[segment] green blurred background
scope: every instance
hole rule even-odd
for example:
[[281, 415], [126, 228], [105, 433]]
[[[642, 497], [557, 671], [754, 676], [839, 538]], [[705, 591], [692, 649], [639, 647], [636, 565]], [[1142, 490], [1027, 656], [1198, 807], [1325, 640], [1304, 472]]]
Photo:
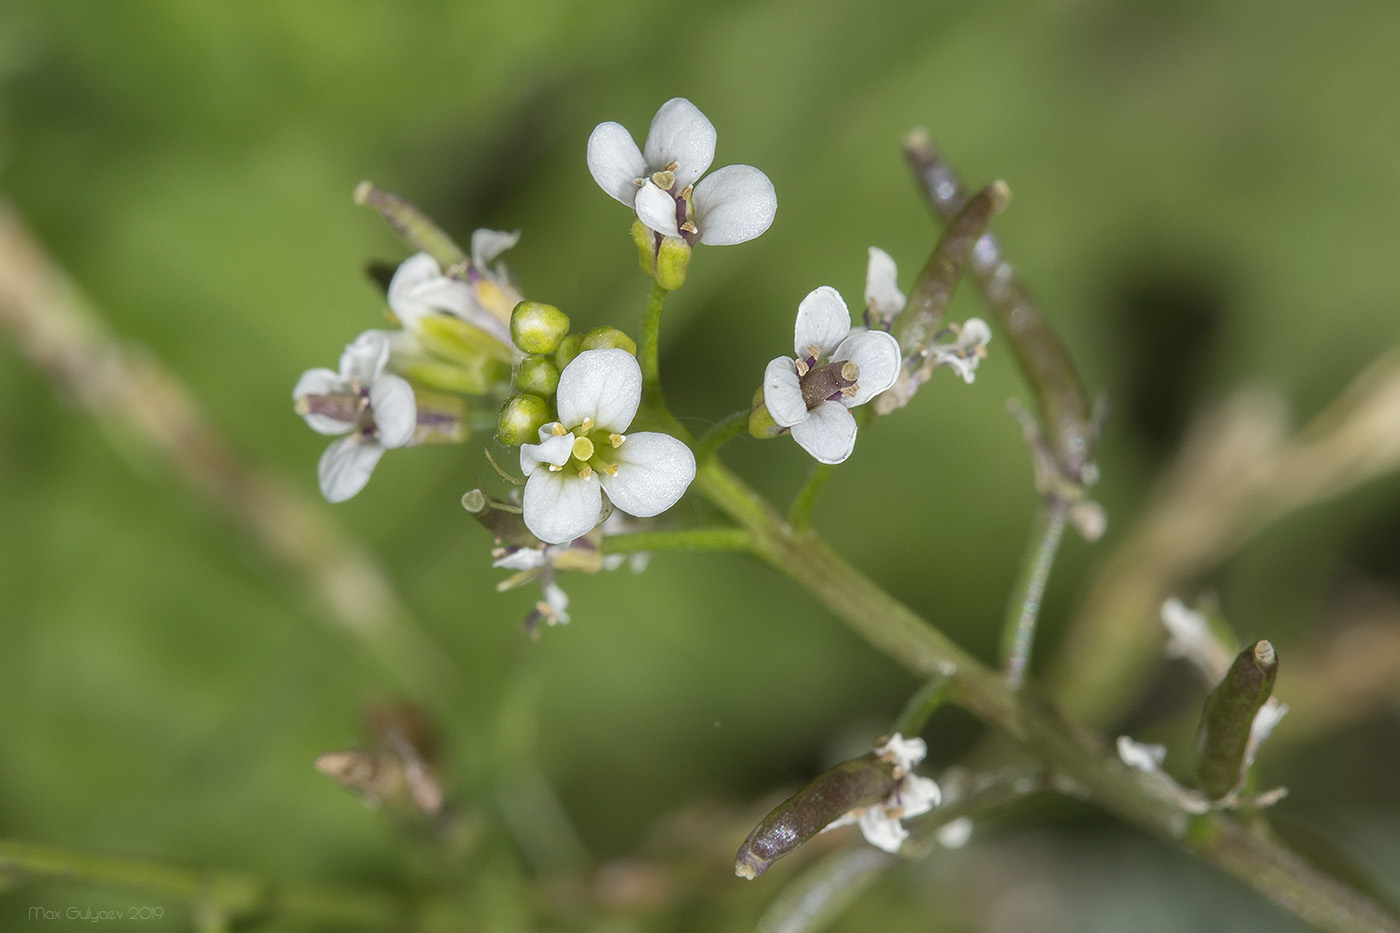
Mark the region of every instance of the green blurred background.
[[[1016, 196], [996, 228], [1094, 389], [1116, 405], [1099, 458], [1111, 530], [1098, 546], [1069, 541], [1048, 598], [1041, 653], [1048, 657], [1085, 579], [1130, 527], [1193, 411], [1247, 382], [1281, 389], [1301, 423], [1399, 337], [1400, 8], [1391, 3], [825, 2], [707, 3], [220, 3], [11, 0], [0, 7], [0, 188], [122, 337], [146, 346], [187, 383], [237, 448], [315, 497], [315, 461], [324, 445], [290, 410], [292, 383], [383, 317], [365, 262], [401, 260], [406, 249], [349, 194], [364, 177], [409, 197], [464, 239], [475, 226], [524, 230], [508, 261], [530, 297], [562, 305], [578, 323], [637, 329], [644, 294], [624, 210], [593, 185], [582, 154], [593, 125], [616, 119], [640, 138], [658, 104], [686, 95], [719, 129], [716, 163], [762, 167], [780, 196], [776, 224], [754, 244], [698, 251], [662, 332], [669, 398], [699, 428], [747, 402], [767, 360], [788, 348], [797, 300], [821, 283], [859, 304], [868, 245], [890, 251], [907, 286], [938, 234], [898, 154], [903, 133], [923, 124], [970, 184], [1005, 178]], [[361, 744], [364, 704], [405, 690], [327, 622], [290, 574], [146, 450], [100, 428], [2, 340], [0, 364], [0, 835], [296, 880], [416, 887], [436, 872], [419, 843], [311, 769], [317, 753]], [[366, 491], [333, 514], [387, 569], [409, 609], [465, 672], [439, 714], [452, 790], [479, 826], [462, 897], [487, 929], [528, 929], [529, 879], [553, 864], [604, 864], [647, 848], [676, 813], [702, 804], [742, 815], [880, 731], [916, 684], [785, 581], [736, 557], [657, 555], [646, 573], [566, 579], [575, 621], [532, 644], [519, 630], [533, 592], [495, 593], [486, 535], [456, 504], [484, 468], [475, 444], [387, 456]], [[838, 550], [989, 660], [1035, 502], [1027, 457], [1004, 400], [1026, 395], [1000, 334], [973, 387], [941, 374], [904, 414], [872, 428], [826, 490], [816, 523]], [[986, 827], [969, 848], [896, 873], [848, 914], [838, 929], [1291, 930], [1293, 925], [1252, 893], [1091, 812], [1067, 807]], [[1287, 651], [1357, 588], [1400, 599], [1400, 488], [1392, 477], [1271, 527], [1208, 579], [1243, 638], [1268, 637]], [[1394, 703], [1334, 736], [1264, 762], [1265, 781], [1291, 785], [1287, 815], [1314, 826], [1400, 891], [1400, 807], [1394, 769], [1400, 747]], [[786, 866], [752, 886], [725, 879], [743, 829], [703, 850], [689, 897], [578, 918], [577, 929], [746, 930], [780, 887]], [[728, 460], [782, 502], [809, 463], [785, 440], [737, 443]], [[0, 895], [0, 928], [24, 929], [30, 905], [129, 906], [133, 898], [83, 887], [21, 886]], [[534, 851], [508, 817], [546, 779], [575, 830]], [[950, 713], [929, 727], [933, 766], [948, 766], [980, 735], [972, 721]], [[974, 291], [962, 290], [951, 316], [986, 314]], [[163, 929], [189, 925], [179, 902], [146, 899], [167, 908]], [[311, 928], [288, 916], [257, 929]]]

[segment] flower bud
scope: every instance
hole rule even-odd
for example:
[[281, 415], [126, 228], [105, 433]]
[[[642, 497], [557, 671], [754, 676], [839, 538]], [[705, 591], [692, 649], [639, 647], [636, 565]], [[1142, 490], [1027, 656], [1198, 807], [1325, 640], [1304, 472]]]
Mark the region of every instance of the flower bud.
[[1237, 656], [1223, 679], [1207, 698], [1202, 715], [1198, 739], [1197, 779], [1202, 791], [1213, 800], [1223, 798], [1242, 783], [1247, 745], [1256, 715], [1269, 698], [1276, 677], [1278, 665], [1276, 652], [1269, 642], [1262, 640], [1248, 647]]
[[526, 443], [538, 443], [539, 429], [553, 419], [552, 406], [539, 396], [523, 393], [507, 400], [501, 407], [498, 418], [498, 439], [507, 446], [517, 447]]
[[547, 304], [526, 300], [517, 304], [511, 314], [510, 329], [513, 341], [520, 350], [527, 353], [549, 354], [555, 352], [570, 326], [568, 317], [558, 308]]
[[657, 284], [668, 291], [679, 289], [684, 283], [691, 253], [691, 246], [682, 237], [663, 237], [657, 253], [655, 263], [655, 279]]
[[755, 394], [752, 402], [753, 408], [749, 420], [749, 433], [756, 439], [766, 439], [778, 436], [785, 430], [782, 426], [778, 425], [767, 408], [764, 399], [764, 391], [761, 387]]
[[572, 334], [563, 338], [555, 355], [555, 365], [561, 371], [581, 352], [584, 335], [580, 334]]
[[551, 359], [542, 355], [531, 355], [524, 358], [517, 367], [515, 378], [515, 388], [522, 392], [529, 393], [546, 399], [553, 396], [558, 385], [560, 370]]
[[635, 356], [637, 348], [635, 342], [621, 330], [610, 326], [602, 326], [589, 331], [584, 336], [580, 346], [580, 350], [588, 350], [620, 348]]
[[657, 251], [656, 234], [639, 219], [633, 222], [631, 230], [631, 236], [638, 250], [640, 268], [649, 277], [656, 278], [656, 255]]

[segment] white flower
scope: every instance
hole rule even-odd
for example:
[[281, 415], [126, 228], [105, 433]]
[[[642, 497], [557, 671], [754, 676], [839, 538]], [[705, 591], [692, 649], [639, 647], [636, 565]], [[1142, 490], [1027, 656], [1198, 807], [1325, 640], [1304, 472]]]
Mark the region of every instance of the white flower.
[[412, 388], [403, 378], [383, 372], [390, 353], [389, 336], [381, 331], [369, 331], [359, 336], [343, 353], [338, 373], [324, 368], [308, 370], [299, 378], [293, 393], [297, 411], [316, 432], [328, 435], [347, 435], [329, 446], [319, 461], [318, 474], [321, 491], [330, 503], [348, 500], [363, 488], [385, 449], [403, 447], [413, 438], [418, 413]]
[[898, 732], [875, 748], [876, 755], [883, 761], [893, 764], [893, 775], [898, 782], [888, 798], [877, 804], [854, 809], [831, 823], [823, 831], [856, 822], [867, 841], [888, 852], [897, 852], [908, 833], [900, 821], [924, 813], [941, 803], [941, 791], [932, 779], [916, 776], [912, 768], [925, 757], [927, 749], [922, 738], [904, 739]]
[[936, 344], [930, 347], [930, 356], [936, 364], [950, 366], [962, 377], [965, 383], [970, 384], [975, 380], [975, 372], [980, 361], [986, 357], [986, 344], [991, 340], [991, 331], [987, 324], [979, 318], [970, 318], [961, 327], [951, 323], [948, 328], [956, 336], [952, 343]]
[[604, 491], [617, 509], [637, 517], [653, 517], [676, 503], [695, 477], [695, 456], [684, 443], [669, 435], [650, 432], [625, 435], [640, 403], [642, 379], [640, 367], [633, 356], [621, 348], [581, 352], [561, 373], [556, 394], [559, 421], [540, 428], [540, 443], [521, 446], [521, 469], [527, 478], [523, 501], [523, 516], [527, 529], [549, 544], [562, 544], [588, 533], [598, 523]]
[[1117, 738], [1117, 749], [1120, 759], [1129, 767], [1145, 773], [1152, 773], [1159, 770], [1165, 759], [1166, 749], [1164, 745], [1140, 743], [1125, 735]]
[[897, 268], [893, 259], [884, 251], [876, 247], [870, 247], [864, 296], [866, 304], [866, 322], [870, 327], [889, 331], [893, 321], [906, 305], [906, 297], [899, 289], [897, 283]]
[[472, 236], [474, 262], [467, 275], [476, 277], [476, 285], [444, 275], [436, 260], [427, 253], [418, 253], [403, 262], [395, 272], [388, 289], [388, 302], [395, 316], [409, 329], [416, 330], [423, 318], [437, 314], [449, 314], [483, 331], [509, 347], [512, 343], [509, 327], [509, 309], [504, 318], [482, 302], [482, 282], [501, 291], [504, 278], [478, 269], [477, 262], [488, 262], [518, 239], [518, 235], [478, 229]]
[[713, 160], [717, 133], [708, 119], [690, 101], [676, 97], [661, 106], [651, 124], [643, 150], [639, 149], [627, 130], [613, 121], [597, 125], [587, 144], [587, 161], [591, 174], [606, 193], [631, 208], [648, 228], [665, 236], [684, 237], [691, 244], [732, 245], [758, 237], [771, 225], [776, 211], [776, 194], [766, 174], [746, 164], [723, 167], [696, 184]]
[[869, 330], [851, 333], [849, 313], [840, 293], [827, 285], [810, 292], [799, 305], [794, 343], [796, 358], [777, 357], [767, 365], [764, 382], [764, 402], [777, 425], [790, 428], [793, 438], [818, 461], [832, 465], [850, 457], [858, 429], [850, 408], [863, 404], [892, 386], [900, 373], [901, 355], [898, 341], [885, 331]]

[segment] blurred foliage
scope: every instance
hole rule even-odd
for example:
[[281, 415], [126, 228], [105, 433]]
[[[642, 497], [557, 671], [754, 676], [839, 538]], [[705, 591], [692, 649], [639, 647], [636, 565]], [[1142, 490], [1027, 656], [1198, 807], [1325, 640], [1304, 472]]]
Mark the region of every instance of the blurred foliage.
[[[823, 282], [859, 303], [867, 245], [887, 248], [910, 281], [937, 234], [898, 157], [901, 134], [921, 123], [971, 184], [1004, 177], [1016, 195], [996, 229], [1095, 389], [1117, 403], [1099, 458], [1111, 532], [1096, 549], [1070, 543], [1051, 583], [1040, 655], [1048, 654], [1085, 574], [1127, 526], [1193, 410], [1244, 381], [1279, 386], [1302, 420], [1400, 335], [1395, 204], [1400, 201], [1400, 7], [1386, 3], [1057, 3], [729, 2], [682, 8], [621, 0], [274, 4], [12, 0], [0, 9], [0, 187], [123, 337], [147, 346], [186, 381], [238, 447], [315, 494], [314, 462], [323, 445], [290, 411], [290, 386], [383, 314], [365, 263], [402, 258], [403, 247], [349, 195], [363, 177], [410, 197], [462, 238], [478, 225], [525, 231], [509, 262], [530, 296], [560, 305], [584, 327], [611, 322], [635, 332], [644, 295], [624, 211], [592, 185], [582, 155], [592, 126], [617, 119], [639, 136], [663, 99], [689, 96], [719, 128], [717, 163], [751, 162], [774, 179], [780, 206], [774, 229], [750, 246], [700, 250], [668, 313], [663, 356], [673, 406], [700, 427], [746, 402], [767, 360], [787, 347], [797, 300]], [[100, 430], [3, 343], [0, 350], [0, 834], [274, 876], [391, 885], [424, 873], [414, 844], [310, 767], [318, 752], [360, 744], [359, 710], [395, 685], [319, 618], [284, 572], [141, 450]], [[575, 621], [531, 644], [518, 629], [533, 595], [494, 592], [485, 535], [456, 504], [485, 467], [473, 449], [421, 449], [387, 458], [366, 491], [335, 513], [387, 566], [409, 606], [465, 673], [442, 718], [453, 789], [496, 830], [472, 895], [500, 930], [526, 897], [500, 816], [516, 769], [542, 767], [590, 856], [604, 861], [636, 850], [666, 815], [701, 800], [760, 812], [759, 800], [877, 733], [915, 684], [784, 581], [735, 557], [659, 555], [647, 572], [568, 581]], [[978, 654], [989, 658], [1034, 501], [1027, 455], [1002, 403], [1024, 390], [996, 340], [974, 387], [939, 377], [908, 412], [869, 431], [818, 507], [817, 524], [835, 547]], [[883, 881], [839, 929], [1014, 929], [1014, 906], [1053, 901], [1066, 929], [1278, 929], [1288, 922], [1223, 878], [1080, 814], [1050, 841], [1000, 832], [968, 858], [1008, 884], [1002, 927], [968, 913], [1000, 895], [956, 888], [953, 856]], [[1242, 636], [1280, 644], [1286, 696], [1289, 641], [1313, 630], [1347, 586], [1399, 587], [1400, 487], [1389, 480], [1273, 527], [1211, 579]], [[1300, 812], [1397, 877], [1396, 811], [1393, 719], [1330, 738], [1326, 768], [1265, 760], [1266, 775], [1288, 778]], [[599, 930], [745, 929], [779, 887], [782, 869], [741, 891], [714, 877], [715, 901], [621, 919]], [[782, 502], [808, 466], [794, 444], [740, 442], [726, 458]], [[0, 896], [4, 927], [19, 929], [31, 900], [98, 906], [121, 897], [61, 888]], [[965, 718], [934, 722], [932, 761], [947, 765], [977, 734]], [[983, 313], [970, 288], [955, 299], [953, 318]], [[722, 870], [744, 831], [710, 853]]]

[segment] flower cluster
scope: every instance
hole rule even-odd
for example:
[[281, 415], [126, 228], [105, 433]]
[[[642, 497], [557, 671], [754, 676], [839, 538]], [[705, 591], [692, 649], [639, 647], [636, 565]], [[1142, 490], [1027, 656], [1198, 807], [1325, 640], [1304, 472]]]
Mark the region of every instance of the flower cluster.
[[[466, 255], [412, 205], [365, 182], [356, 191], [357, 202], [372, 205], [419, 250], [400, 265], [386, 288], [390, 317], [399, 329], [366, 331], [346, 349], [338, 370], [309, 369], [294, 387], [295, 410], [319, 433], [343, 435], [324, 452], [318, 472], [322, 492], [332, 503], [347, 500], [362, 490], [385, 450], [426, 443], [465, 441], [485, 411], [495, 411], [495, 443], [517, 449], [523, 490], [507, 499], [491, 499], [482, 488], [469, 492], [462, 503], [496, 537], [495, 566], [517, 572], [503, 586], [535, 579], [543, 590], [532, 619], [557, 624], [568, 620], [568, 598], [555, 579], [556, 570], [601, 568], [596, 529], [613, 513], [652, 520], [679, 502], [698, 473], [685, 430], [631, 432], [644, 396], [658, 405], [647, 413], [652, 423], [678, 425], [652, 384], [645, 388], [637, 343], [613, 326], [572, 333], [569, 317], [557, 307], [525, 298], [498, 257], [519, 242], [519, 232], [476, 230]], [[906, 304], [891, 256], [871, 248], [865, 294], [865, 326], [852, 327], [850, 312], [835, 288], [819, 286], [798, 304], [793, 356], [770, 361], [750, 421], [763, 414], [764, 436], [786, 433], [821, 463], [838, 464], [850, 457], [859, 428], [852, 411], [924, 368], [948, 364], [970, 382], [989, 333], [979, 320], [951, 330], [955, 340], [922, 348], [908, 359], [892, 332]], [[587, 165], [601, 189], [634, 212], [633, 237], [641, 251], [643, 269], [655, 280], [654, 298], [681, 287], [693, 246], [739, 244], [765, 233], [776, 216], [777, 198], [769, 177], [750, 165], [730, 165], [706, 174], [715, 158], [716, 128], [691, 101], [674, 97], [658, 109], [641, 147], [619, 123], [599, 123], [587, 142]], [[659, 304], [642, 337], [654, 379]], [[907, 772], [913, 744], [887, 746]], [[911, 782], [900, 794], [919, 805], [927, 786]]]

